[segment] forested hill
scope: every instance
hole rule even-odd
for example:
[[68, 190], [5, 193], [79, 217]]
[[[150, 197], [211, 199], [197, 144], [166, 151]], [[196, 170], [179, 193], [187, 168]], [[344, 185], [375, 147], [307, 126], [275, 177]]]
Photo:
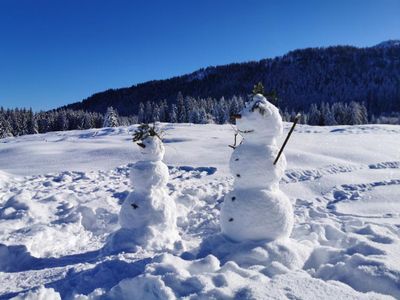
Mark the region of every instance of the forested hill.
[[136, 114], [140, 102], [165, 100], [170, 103], [175, 102], [179, 90], [185, 96], [208, 98], [230, 97], [234, 95], [246, 95], [250, 93], [255, 83], [262, 81], [266, 91], [275, 91], [279, 98], [279, 107], [284, 108], [307, 111], [311, 103], [331, 102], [348, 102], [352, 101], [365, 102], [369, 112], [377, 114], [384, 112], [400, 111], [400, 41], [388, 41], [369, 48], [359, 48], [348, 46], [337, 46], [325, 48], [310, 48], [292, 51], [283, 56], [270, 59], [265, 59], [258, 61], [239, 63], [201, 69], [193, 73], [165, 80], [155, 80], [125, 88], [109, 90], [95, 94], [82, 101], [66, 106], [71, 109], [80, 109], [104, 113], [110, 105], [117, 109], [121, 115], [129, 115]]

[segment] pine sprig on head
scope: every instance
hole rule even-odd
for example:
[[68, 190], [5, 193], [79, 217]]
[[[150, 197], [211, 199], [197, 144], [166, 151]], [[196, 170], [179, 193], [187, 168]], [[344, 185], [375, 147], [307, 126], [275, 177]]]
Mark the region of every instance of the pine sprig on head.
[[143, 140], [150, 136], [155, 136], [159, 138], [160, 140], [162, 139], [161, 134], [162, 136], [162, 131], [156, 128], [155, 124], [151, 126], [152, 125], [146, 124], [141, 124], [136, 130], [133, 134], [133, 142], [138, 142]]

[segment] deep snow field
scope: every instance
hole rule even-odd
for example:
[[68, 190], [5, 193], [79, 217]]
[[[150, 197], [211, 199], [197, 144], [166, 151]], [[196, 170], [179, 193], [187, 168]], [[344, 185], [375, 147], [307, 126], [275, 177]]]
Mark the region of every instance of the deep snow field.
[[[233, 181], [228, 165], [234, 133], [230, 125], [162, 124], [166, 152], [165, 160], [170, 172], [168, 189], [178, 208], [178, 226], [184, 247], [167, 253], [139, 249], [136, 253], [110, 255], [102, 251], [107, 236], [118, 229], [118, 215], [121, 204], [132, 189], [129, 182], [129, 165], [139, 159], [139, 149], [131, 140], [135, 126], [40, 134], [0, 140], [0, 300], [15, 297], [22, 299], [238, 299], [379, 299], [400, 298], [400, 126], [379, 125], [319, 127], [298, 126], [285, 151], [288, 167], [280, 186], [292, 202], [295, 213], [295, 225], [290, 240], [267, 243], [233, 243], [220, 236], [219, 214], [224, 195], [231, 190]], [[285, 123], [285, 135], [291, 125]]]

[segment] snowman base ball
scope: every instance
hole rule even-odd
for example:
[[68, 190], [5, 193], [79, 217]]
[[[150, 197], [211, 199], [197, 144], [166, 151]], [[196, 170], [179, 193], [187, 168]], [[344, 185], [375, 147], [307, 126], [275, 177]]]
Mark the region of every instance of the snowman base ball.
[[129, 195], [122, 205], [119, 217], [119, 222], [122, 228], [131, 229], [142, 229], [148, 227], [157, 227], [165, 231], [165, 234], [170, 233], [174, 233], [173, 236], [177, 232], [175, 224], [176, 222], [176, 207], [173, 199], [169, 196], [167, 192], [163, 190], [154, 190], [149, 193], [138, 193], [134, 192]]
[[294, 221], [292, 205], [289, 199], [284, 193], [279, 190], [251, 189], [237, 189], [226, 195], [221, 213], [221, 225], [222, 233], [231, 240], [238, 242], [253, 240], [265, 240], [270, 241], [289, 237], [292, 230]]

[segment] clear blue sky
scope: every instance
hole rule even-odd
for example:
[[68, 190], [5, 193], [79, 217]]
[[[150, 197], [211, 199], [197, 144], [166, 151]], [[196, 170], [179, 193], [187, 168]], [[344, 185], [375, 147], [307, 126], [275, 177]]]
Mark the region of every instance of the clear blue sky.
[[301, 1], [203, 0], [161, 1], [83, 0], [0, 0], [0, 106], [11, 107], [31, 107], [36, 110], [53, 108], [80, 100], [94, 93], [110, 88], [126, 87], [137, 83], [184, 74], [206, 66], [261, 59], [280, 55], [297, 48], [343, 44], [359, 46], [370, 46], [385, 40], [400, 38], [400, 0], [305, 0]]

